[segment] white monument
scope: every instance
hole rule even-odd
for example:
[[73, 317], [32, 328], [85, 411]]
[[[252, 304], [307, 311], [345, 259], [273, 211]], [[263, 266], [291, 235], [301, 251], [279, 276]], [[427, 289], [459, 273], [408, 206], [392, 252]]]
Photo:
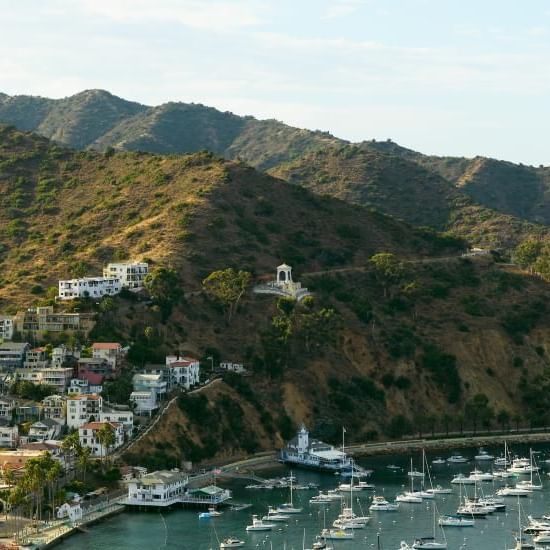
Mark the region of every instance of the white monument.
[[277, 267], [276, 280], [256, 285], [253, 290], [255, 293], [262, 294], [272, 294], [284, 297], [292, 298], [298, 301], [311, 294], [308, 289], [301, 286], [301, 283], [293, 281], [292, 274], [292, 267], [284, 263]]

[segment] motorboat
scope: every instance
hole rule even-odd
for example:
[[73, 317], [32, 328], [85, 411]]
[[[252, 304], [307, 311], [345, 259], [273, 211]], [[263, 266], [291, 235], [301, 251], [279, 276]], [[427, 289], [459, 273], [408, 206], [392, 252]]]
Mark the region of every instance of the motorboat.
[[543, 532], [550, 532], [550, 521], [549, 521], [543, 517], [543, 519], [538, 519], [531, 517], [533, 516], [528, 516], [529, 523], [524, 529], [525, 534], [537, 534]]
[[463, 474], [459, 474], [451, 480], [451, 484], [470, 485], [474, 485], [476, 482], [476, 480], [470, 477]]
[[268, 523], [260, 519], [259, 519], [257, 515], [252, 515], [252, 524], [247, 526], [246, 527], [246, 531], [268, 531], [272, 529], [277, 526], [273, 523]]
[[493, 481], [494, 477], [492, 473], [490, 472], [484, 472], [478, 469], [474, 469], [470, 474], [470, 479], [474, 479], [476, 481], [481, 481], [488, 482]]
[[393, 471], [400, 471], [403, 469], [397, 465], [391, 464], [386, 467], [386, 468]]
[[501, 456], [494, 459], [494, 463], [493, 461], [494, 466], [501, 467], [505, 467], [505, 468], [509, 465], [509, 461], [508, 460], [505, 456]]
[[218, 511], [215, 507], [210, 507], [209, 506], [208, 511], [199, 513], [199, 519], [208, 519], [213, 517], [217, 517], [222, 515], [222, 512]]
[[312, 548], [309, 550], [334, 550], [333, 547], [328, 545], [326, 541], [322, 540], [317, 540], [317, 541], [313, 543]]
[[327, 495], [322, 493], [312, 497], [309, 501], [310, 504], [329, 504], [333, 502], [334, 500]]
[[333, 524], [334, 527], [345, 529], [351, 529], [362, 528], [371, 520], [370, 516], [359, 516], [354, 513], [351, 507], [350, 508], [344, 507], [338, 517]]
[[286, 522], [290, 520], [290, 515], [284, 514], [279, 512], [274, 508], [270, 506], [268, 509], [268, 513], [264, 516], [262, 518], [263, 521], [272, 522]]
[[467, 463], [469, 459], [467, 459], [461, 455], [456, 454], [458, 455], [453, 455], [447, 459], [447, 463], [456, 464], [460, 464]]
[[408, 477], [423, 478], [425, 477], [425, 474], [422, 472], [417, 470], [411, 470], [407, 472]]
[[493, 471], [493, 478], [498, 479], [507, 479], [517, 477], [517, 474], [514, 473], [508, 470], [495, 470], [497, 471]]
[[329, 540], [350, 540], [354, 538], [354, 531], [348, 531], [341, 529], [323, 529], [320, 536], [322, 539]]
[[386, 497], [380, 496], [373, 496], [372, 503], [369, 508], [370, 511], [398, 511], [400, 505], [396, 503], [391, 503], [384, 498]]
[[343, 492], [357, 491], [370, 490], [376, 487], [372, 484], [368, 483], [364, 481], [360, 481], [356, 484], [348, 483], [340, 483], [338, 487], [338, 491]]
[[231, 537], [224, 539], [220, 544], [220, 548], [221, 550], [231, 548], [239, 548], [245, 546], [245, 541], [243, 541], [237, 538], [233, 537]]
[[512, 464], [509, 469], [510, 472], [518, 474], [530, 474], [531, 472], [538, 471], [539, 468], [533, 464], [531, 459], [523, 458], [517, 458], [512, 461]]
[[397, 495], [395, 499], [397, 503], [398, 502], [418, 504], [422, 504], [423, 500], [420, 496], [417, 496], [416, 493], [410, 492], [404, 492], [404, 493]]
[[484, 505], [494, 508], [496, 512], [502, 512], [506, 510], [506, 505], [503, 500], [504, 499], [493, 497], [488, 496], [484, 497], [478, 499], [478, 502]]
[[550, 544], [550, 531], [542, 531], [532, 539], [535, 543], [546, 544]]
[[499, 496], [510, 497], [527, 497], [532, 492], [527, 489], [507, 486], [500, 489], [495, 493]]
[[429, 489], [426, 490], [427, 493], [430, 493], [435, 495], [444, 494], [452, 494], [454, 489], [450, 488], [445, 488], [440, 485], [437, 485], [436, 487]]
[[473, 457], [477, 461], [490, 461], [494, 459], [494, 456], [490, 454], [482, 448], [480, 448], [478, 454]]
[[343, 499], [343, 495], [336, 489], [331, 489], [326, 492], [325, 495], [332, 500], [341, 500]]
[[465, 517], [447, 515], [445, 516], [441, 516], [438, 521], [439, 525], [443, 527], [470, 527], [475, 525], [475, 519], [469, 519]]
[[435, 540], [431, 537], [424, 537], [422, 538], [416, 539], [412, 546], [412, 550], [442, 550], [447, 549], [447, 542], [439, 542]]
[[[516, 488], [525, 489], [530, 491], [537, 490], [542, 490], [543, 486], [541, 477], [535, 463], [532, 449], [530, 449], [530, 480], [523, 480], [516, 483]], [[535, 472], [538, 478], [538, 483], [534, 482], [533, 475]]]
[[432, 464], [435, 465], [441, 465], [446, 464], [446, 460], [440, 457], [435, 458], [437, 459], [432, 460]]

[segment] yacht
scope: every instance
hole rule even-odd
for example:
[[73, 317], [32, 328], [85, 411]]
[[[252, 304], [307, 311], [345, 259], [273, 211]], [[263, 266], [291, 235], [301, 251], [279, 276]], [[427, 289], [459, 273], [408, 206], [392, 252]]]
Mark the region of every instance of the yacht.
[[399, 507], [399, 504], [389, 502], [382, 496], [373, 496], [372, 503], [369, 508], [370, 511], [398, 511]]
[[476, 480], [462, 474], [458, 474], [458, 475], [454, 477], [451, 481], [452, 484], [469, 485], [474, 485], [476, 482]]
[[437, 459], [432, 460], [432, 464], [437, 465], [441, 465], [446, 464], [446, 460], [440, 457], [435, 458]]
[[376, 487], [372, 484], [368, 483], [364, 481], [360, 481], [354, 484], [352, 482], [348, 483], [340, 483], [338, 486], [338, 491], [343, 492], [350, 492], [351, 490], [356, 491], [370, 490]]
[[354, 538], [354, 531], [346, 531], [342, 529], [323, 529], [320, 536], [322, 539], [329, 540], [350, 540]]
[[478, 502], [484, 505], [494, 508], [496, 512], [502, 512], [506, 510], [506, 505], [503, 500], [503, 499], [495, 497], [488, 496], [484, 497], [478, 499]]
[[211, 506], [212, 507], [209, 507], [207, 512], [203, 512], [199, 513], [199, 519], [208, 519], [213, 517], [217, 517], [222, 515], [222, 512], [218, 511], [215, 507]]
[[442, 494], [452, 494], [453, 492], [452, 488], [445, 488], [440, 485], [437, 485], [436, 487], [429, 489], [426, 490], [427, 493], [430, 493], [435, 495]]
[[220, 543], [220, 548], [221, 550], [231, 548], [239, 548], [245, 546], [245, 542], [240, 540], [240, 539], [234, 537], [230, 537], [225, 539]]
[[312, 497], [309, 501], [310, 504], [328, 504], [332, 503], [334, 499], [333, 499], [327, 495], [322, 493], [320, 493], [317, 495]]
[[470, 479], [474, 479], [476, 481], [486, 481], [488, 482], [493, 481], [494, 477], [492, 473], [490, 472], [482, 472], [480, 469], [479, 471], [476, 467], [470, 474]]
[[[396, 502], [413, 503], [417, 504], [423, 502], [423, 498], [420, 493], [422, 492], [414, 491], [414, 478], [412, 475], [410, 478], [410, 490], [396, 496]], [[410, 466], [410, 470], [413, 471], [412, 463], [412, 459], [411, 457]], [[430, 495], [432, 499], [434, 495]]]
[[495, 470], [497, 471], [493, 471], [493, 477], [496, 479], [507, 479], [517, 477], [517, 474], [514, 473], [508, 470]]
[[496, 493], [499, 496], [503, 496], [508, 497], [512, 496], [519, 497], [527, 497], [531, 492], [530, 490], [521, 488], [507, 486], [498, 490]]
[[[516, 488], [525, 489], [530, 491], [537, 490], [542, 490], [543, 487], [541, 478], [538, 469], [534, 460], [533, 453], [532, 449], [530, 449], [530, 479], [520, 481], [516, 484]], [[538, 478], [538, 483], [534, 482], [533, 475], [535, 472]]]
[[447, 515], [445, 516], [441, 516], [438, 521], [439, 525], [443, 527], [470, 527], [475, 525], [475, 519], [469, 519], [465, 517]]
[[453, 455], [447, 459], [447, 462], [453, 464], [460, 464], [467, 463], [469, 459], [467, 459], [461, 455]]
[[477, 461], [490, 461], [494, 459], [494, 456], [490, 454], [482, 448], [480, 448], [478, 454], [473, 458]]
[[531, 517], [533, 516], [528, 516], [529, 524], [525, 527], [524, 532], [527, 534], [537, 534], [543, 532], [550, 532], [550, 521], [544, 519], [538, 519]]
[[513, 459], [510, 469], [509, 467], [510, 472], [518, 474], [529, 474], [534, 471], [538, 471], [538, 467], [532, 464], [531, 459], [523, 458]]
[[424, 478], [425, 476], [425, 474], [424, 473], [417, 470], [411, 470], [406, 474], [410, 477]]
[[275, 523], [269, 523], [262, 521], [264, 520], [259, 519], [257, 515], [252, 515], [252, 524], [247, 526], [246, 527], [246, 531], [269, 531], [276, 527]]
[[387, 466], [387, 469], [394, 471], [400, 471], [403, 469], [397, 465], [391, 464]]
[[532, 539], [536, 543], [546, 544], [550, 544], [550, 531], [542, 531]]
[[326, 496], [332, 500], [341, 500], [343, 499], [343, 495], [336, 489], [331, 489], [326, 492]]
[[270, 506], [268, 509], [268, 513], [262, 518], [263, 521], [272, 522], [286, 522], [290, 520], [290, 515], [284, 514], [279, 512], [274, 508]]

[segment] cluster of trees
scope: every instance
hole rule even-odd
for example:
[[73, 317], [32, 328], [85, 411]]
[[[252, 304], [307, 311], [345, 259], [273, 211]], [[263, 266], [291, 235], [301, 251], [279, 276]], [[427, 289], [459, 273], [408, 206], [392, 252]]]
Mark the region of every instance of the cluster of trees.
[[550, 242], [538, 239], [529, 238], [519, 244], [514, 251], [513, 256], [513, 261], [523, 268], [528, 269], [531, 273], [535, 273], [546, 279], [550, 279]]
[[21, 380], [17, 380], [12, 385], [10, 389], [10, 393], [19, 397], [35, 401], [41, 401], [46, 397], [54, 394], [58, 391], [52, 386], [44, 384], [35, 384], [29, 381]]
[[229, 324], [237, 310], [240, 302], [250, 284], [252, 276], [250, 272], [228, 268], [227, 269], [215, 271], [203, 280], [202, 284], [203, 290], [206, 295], [221, 305], [227, 317], [227, 323]]
[[144, 281], [144, 285], [146, 289], [155, 303], [160, 309], [163, 320], [166, 320], [170, 315], [174, 306], [180, 302], [184, 294], [181, 286], [181, 282], [177, 273], [174, 269], [161, 266], [156, 266], [149, 272]]

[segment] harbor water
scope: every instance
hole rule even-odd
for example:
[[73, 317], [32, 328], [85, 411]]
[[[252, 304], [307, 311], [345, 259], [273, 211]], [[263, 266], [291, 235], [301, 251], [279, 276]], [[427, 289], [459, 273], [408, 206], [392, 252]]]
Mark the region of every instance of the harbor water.
[[[336, 501], [328, 505], [310, 504], [308, 500], [319, 491], [313, 490], [294, 491], [294, 505], [303, 507], [303, 512], [269, 532], [246, 533], [245, 528], [250, 522], [252, 514], [265, 515], [268, 506], [276, 506], [289, 500], [289, 489], [255, 490], [244, 488], [251, 482], [241, 479], [222, 484], [233, 490], [234, 502], [253, 504], [249, 509], [239, 511], [225, 510], [221, 516], [210, 519], [199, 519], [197, 510], [176, 509], [169, 511], [127, 512], [109, 519], [90, 528], [88, 532], [77, 534], [59, 545], [65, 550], [110, 550], [121, 549], [144, 550], [159, 549], [206, 550], [219, 548], [219, 541], [229, 536], [235, 536], [247, 542], [245, 548], [301, 550], [305, 533], [305, 548], [309, 548], [324, 526], [330, 527], [340, 512], [340, 503]], [[410, 456], [395, 456], [373, 457], [359, 463], [374, 471], [368, 481], [376, 485], [375, 489], [354, 493], [353, 508], [358, 515], [370, 515], [371, 519], [365, 529], [356, 530], [354, 539], [349, 541], [331, 541], [335, 549], [352, 550], [363, 548], [399, 549], [401, 540], [412, 544], [415, 538], [432, 536], [434, 532], [434, 502], [436, 514], [455, 514], [459, 503], [459, 487], [449, 483], [457, 473], [469, 474], [475, 467], [484, 471], [491, 471], [493, 462], [477, 462], [472, 459], [477, 450], [469, 449], [460, 453], [471, 460], [466, 464], [444, 464], [431, 467], [434, 484], [453, 488], [453, 494], [437, 496], [420, 504], [401, 503], [398, 512], [368, 512], [373, 494], [385, 496], [391, 502], [397, 494], [411, 487], [408, 475]], [[484, 519], [476, 519], [474, 527], [444, 528], [449, 550], [501, 550], [514, 547], [518, 526], [518, 503], [520, 507], [522, 525], [526, 524], [528, 515], [539, 517], [550, 512], [550, 479], [547, 474], [549, 466], [542, 461], [550, 457], [550, 448], [538, 446], [536, 456], [544, 489], [540, 491], [533, 491], [527, 498], [505, 497], [506, 511], [493, 513]], [[294, 469], [298, 484], [315, 483], [323, 490], [335, 488], [341, 480], [336, 475]], [[494, 494], [505, 482], [480, 482], [477, 489], [486, 495]], [[285, 466], [261, 474], [266, 477], [288, 475], [289, 471]], [[529, 457], [528, 447], [516, 446], [510, 450], [514, 454]], [[421, 454], [413, 457], [415, 470], [423, 467]], [[496, 456], [502, 455], [502, 448], [488, 448]], [[465, 486], [466, 494], [473, 496], [474, 486]], [[436, 527], [436, 539], [444, 539], [440, 528]], [[389, 469], [389, 465], [399, 466], [401, 470]], [[415, 479], [416, 489], [420, 489], [420, 481]], [[430, 466], [434, 455], [427, 455]], [[446, 459], [451, 453], [441, 455]], [[529, 479], [523, 475], [517, 479]]]

